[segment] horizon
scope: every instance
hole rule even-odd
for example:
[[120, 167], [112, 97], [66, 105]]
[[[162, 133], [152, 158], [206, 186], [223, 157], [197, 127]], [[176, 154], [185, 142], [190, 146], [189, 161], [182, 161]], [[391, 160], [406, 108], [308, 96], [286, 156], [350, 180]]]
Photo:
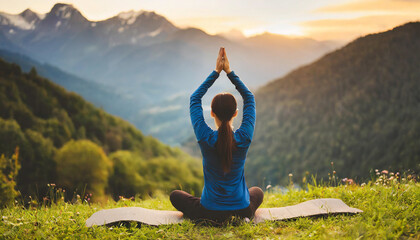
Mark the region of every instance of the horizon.
[[[70, 4], [81, 12], [84, 17], [91, 21], [102, 21], [124, 12], [133, 11], [152, 11], [165, 17], [176, 26], [182, 28], [198, 28], [212, 35], [227, 33], [233, 30], [240, 31], [246, 38], [265, 33], [281, 35], [294, 38], [310, 38], [321, 41], [336, 41], [347, 42], [364, 35], [388, 30], [411, 21], [419, 21], [420, 2], [405, 0], [341, 0], [337, 1], [329, 0], [313, 1], [307, 0], [296, 3], [288, 3], [284, 1], [264, 0], [262, 4], [249, 1], [245, 4], [237, 0], [226, 3], [228, 7], [220, 8], [220, 4], [214, 2], [197, 4], [190, 0], [174, 3], [168, 0], [148, 1], [123, 0], [121, 4], [108, 0], [103, 3], [95, 0], [87, 2], [78, 0], [56, 1], [35, 0], [30, 3], [24, 0], [18, 0], [11, 2], [0, 1], [2, 7], [0, 11], [11, 14], [17, 14], [29, 9], [40, 14], [48, 13], [56, 3]], [[239, 11], [232, 11], [236, 7]]]

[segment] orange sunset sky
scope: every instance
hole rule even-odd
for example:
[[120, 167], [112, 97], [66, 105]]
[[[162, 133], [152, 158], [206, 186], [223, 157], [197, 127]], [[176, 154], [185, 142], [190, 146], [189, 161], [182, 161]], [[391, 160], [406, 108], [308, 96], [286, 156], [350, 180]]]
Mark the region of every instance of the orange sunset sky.
[[166, 17], [176, 25], [180, 27], [196, 27], [202, 29], [211, 35], [236, 29], [241, 31], [247, 36], [266, 32], [303, 37], [309, 37], [320, 40], [331, 40], [348, 41], [356, 37], [370, 33], [386, 30], [409, 21], [420, 21], [420, 0], [287, 0], [213, 0], [209, 1], [197, 0], [101, 0], [68, 0], [64, 1], [44, 0], [0, 0], [0, 11], [10, 13], [18, 13], [28, 8], [39, 13], [47, 13], [55, 3], [60, 2], [72, 4], [81, 11], [84, 16], [90, 20], [103, 20], [124, 11], [135, 10], [144, 10], [153, 11]]

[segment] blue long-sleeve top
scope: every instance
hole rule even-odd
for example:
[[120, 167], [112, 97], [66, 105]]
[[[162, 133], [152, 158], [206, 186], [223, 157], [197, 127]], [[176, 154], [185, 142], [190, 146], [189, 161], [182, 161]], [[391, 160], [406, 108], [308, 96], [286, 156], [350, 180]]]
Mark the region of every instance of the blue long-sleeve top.
[[215, 145], [218, 137], [218, 132], [211, 129], [204, 120], [202, 104], [202, 98], [215, 81], [219, 76], [219, 72], [213, 71], [195, 92], [191, 95], [190, 102], [190, 115], [195, 134], [203, 156], [204, 186], [201, 197], [201, 203], [206, 209], [213, 210], [236, 210], [243, 209], [249, 206], [249, 192], [245, 181], [244, 172], [244, 167], [247, 153], [252, 140], [255, 125], [256, 115], [255, 100], [252, 93], [232, 70], [227, 76], [241, 95], [244, 101], [243, 110], [243, 117], [241, 125], [234, 133], [234, 137], [237, 148], [232, 154], [233, 162], [230, 172], [224, 173], [221, 161], [218, 157]]

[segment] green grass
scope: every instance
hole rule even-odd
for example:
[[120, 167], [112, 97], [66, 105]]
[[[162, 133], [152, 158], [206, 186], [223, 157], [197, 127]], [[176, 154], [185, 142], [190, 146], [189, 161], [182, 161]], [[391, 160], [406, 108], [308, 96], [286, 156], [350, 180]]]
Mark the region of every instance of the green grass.
[[290, 205], [317, 198], [340, 198], [350, 206], [362, 209], [363, 213], [355, 215], [341, 215], [313, 218], [301, 218], [289, 221], [267, 222], [259, 224], [244, 223], [238, 226], [211, 227], [195, 225], [189, 221], [185, 221], [181, 224], [156, 227], [148, 226], [136, 227], [135, 222], [129, 226], [97, 227], [87, 228], [84, 223], [89, 216], [100, 209], [130, 206], [136, 206], [155, 209], [168, 210], [174, 210], [167, 196], [162, 196], [145, 200], [122, 200], [101, 205], [97, 204], [77, 203], [73, 204], [59, 202], [48, 207], [33, 207], [25, 208], [18, 204], [1, 210], [0, 231], [0, 239], [117, 239], [122, 238], [145, 239], [267, 239], [306, 239], [310, 238], [321, 239], [420, 239], [420, 185], [412, 180], [401, 183], [394, 180], [389, 182], [385, 185], [379, 181], [369, 183], [363, 186], [355, 185], [342, 185], [337, 187], [309, 186], [307, 191], [299, 190], [292, 190], [285, 194], [273, 193], [266, 193], [264, 201], [261, 207], [277, 207]]

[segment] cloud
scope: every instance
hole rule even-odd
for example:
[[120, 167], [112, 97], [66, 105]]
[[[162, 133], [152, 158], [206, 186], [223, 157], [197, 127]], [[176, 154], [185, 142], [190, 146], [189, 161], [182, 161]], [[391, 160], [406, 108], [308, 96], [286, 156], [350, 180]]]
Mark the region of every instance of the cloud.
[[340, 13], [349, 12], [384, 12], [395, 13], [418, 14], [420, 11], [420, 1], [416, 0], [366, 0], [360, 1], [358, 1], [341, 4], [322, 7], [315, 10], [314, 12], [323, 13], [337, 13], [342, 12]]
[[305, 34], [320, 40], [336, 40], [347, 41], [367, 34], [379, 32], [388, 30], [392, 28], [410, 21], [420, 21], [420, 15], [395, 15], [385, 14], [383, 15], [372, 15], [349, 19], [326, 19], [307, 21], [300, 24]]
[[315, 9], [311, 13], [317, 15], [316, 19], [299, 23], [303, 29], [304, 34], [321, 40], [332, 39], [346, 41], [371, 33], [379, 32], [388, 30], [394, 27], [410, 21], [420, 21], [420, 0], [353, 0], [346, 3], [329, 5]]

